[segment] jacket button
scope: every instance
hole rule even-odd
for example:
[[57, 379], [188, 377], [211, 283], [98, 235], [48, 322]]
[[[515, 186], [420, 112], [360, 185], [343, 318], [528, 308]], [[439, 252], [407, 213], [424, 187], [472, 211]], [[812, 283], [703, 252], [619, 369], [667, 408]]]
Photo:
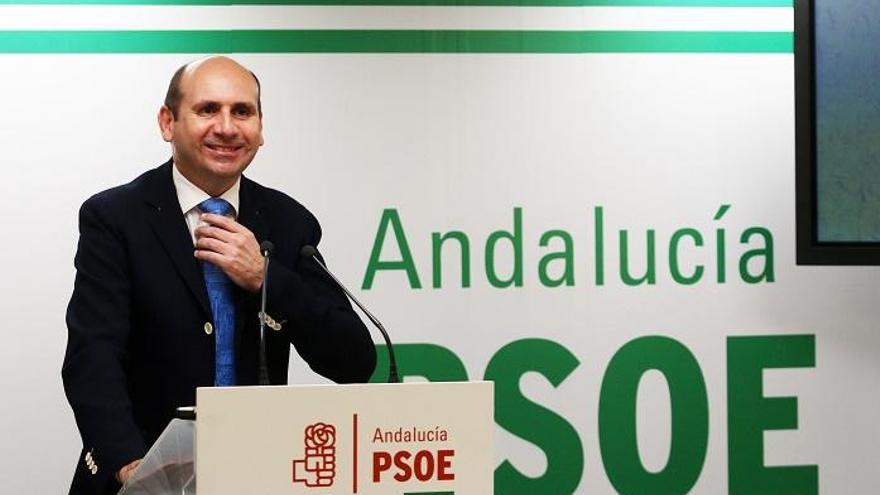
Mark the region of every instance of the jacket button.
[[213, 326], [211, 322], [206, 322], [204, 325], [204, 331], [207, 335], [211, 335], [213, 332]]

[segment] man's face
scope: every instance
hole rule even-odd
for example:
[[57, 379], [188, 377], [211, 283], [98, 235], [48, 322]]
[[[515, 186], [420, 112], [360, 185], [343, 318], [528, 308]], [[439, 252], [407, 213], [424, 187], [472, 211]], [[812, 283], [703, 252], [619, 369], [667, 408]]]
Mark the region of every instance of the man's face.
[[175, 161], [182, 174], [195, 184], [210, 194], [218, 195], [230, 187], [252, 160], [262, 144], [262, 124], [257, 105], [258, 89], [254, 77], [245, 69], [233, 61], [225, 58], [213, 58], [199, 62], [188, 68], [180, 82], [182, 97], [175, 119], [167, 107], [160, 109], [159, 120], [163, 138], [172, 143]]

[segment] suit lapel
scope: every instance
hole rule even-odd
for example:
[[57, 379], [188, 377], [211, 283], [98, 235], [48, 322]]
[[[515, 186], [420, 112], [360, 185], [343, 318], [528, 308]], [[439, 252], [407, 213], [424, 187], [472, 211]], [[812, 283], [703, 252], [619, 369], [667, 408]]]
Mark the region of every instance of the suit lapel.
[[264, 208], [264, 199], [258, 185], [245, 177], [242, 177], [241, 182], [239, 199], [240, 203], [237, 221], [250, 230], [254, 235], [258, 243], [266, 240], [268, 233], [268, 222]]
[[212, 315], [201, 268], [193, 255], [192, 240], [178, 201], [171, 176], [171, 160], [156, 170], [145, 184], [145, 199], [149, 210], [147, 218], [157, 237], [185, 283], [208, 317]]

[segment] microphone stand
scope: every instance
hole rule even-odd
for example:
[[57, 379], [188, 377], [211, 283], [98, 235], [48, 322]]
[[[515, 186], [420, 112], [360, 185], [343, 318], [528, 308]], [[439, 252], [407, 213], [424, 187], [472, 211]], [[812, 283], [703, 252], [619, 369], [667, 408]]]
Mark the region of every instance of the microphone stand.
[[378, 328], [385, 341], [389, 359], [389, 376], [388, 383], [399, 383], [400, 381], [397, 369], [397, 365], [393, 347], [389, 335], [380, 321], [371, 313], [366, 308], [333, 274], [321, 261], [317, 256], [317, 251], [313, 246], [307, 245], [301, 249], [301, 255], [310, 258], [315, 261], [320, 268], [340, 287], [350, 300], [354, 302], [374, 325]]
[[268, 280], [268, 272], [270, 260], [270, 255], [273, 249], [272, 244], [268, 241], [264, 241], [260, 246], [264, 258], [263, 275], [263, 282], [261, 292], [261, 304], [259, 318], [259, 385], [270, 385], [269, 381], [267, 359], [266, 332], [266, 308]]

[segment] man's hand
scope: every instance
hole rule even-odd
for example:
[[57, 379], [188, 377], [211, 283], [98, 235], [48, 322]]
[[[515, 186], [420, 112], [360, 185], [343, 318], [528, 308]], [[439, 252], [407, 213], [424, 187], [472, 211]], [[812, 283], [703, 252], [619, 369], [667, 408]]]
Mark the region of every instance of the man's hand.
[[196, 244], [195, 257], [200, 260], [212, 263], [219, 267], [235, 284], [251, 292], [259, 290], [263, 283], [263, 259], [256, 239], [252, 232], [231, 218], [219, 215], [206, 213], [200, 216], [201, 220], [210, 225], [195, 228]]
[[128, 480], [142, 461], [142, 459], [137, 459], [123, 467], [117, 472], [116, 477], [119, 482], [124, 485]]

